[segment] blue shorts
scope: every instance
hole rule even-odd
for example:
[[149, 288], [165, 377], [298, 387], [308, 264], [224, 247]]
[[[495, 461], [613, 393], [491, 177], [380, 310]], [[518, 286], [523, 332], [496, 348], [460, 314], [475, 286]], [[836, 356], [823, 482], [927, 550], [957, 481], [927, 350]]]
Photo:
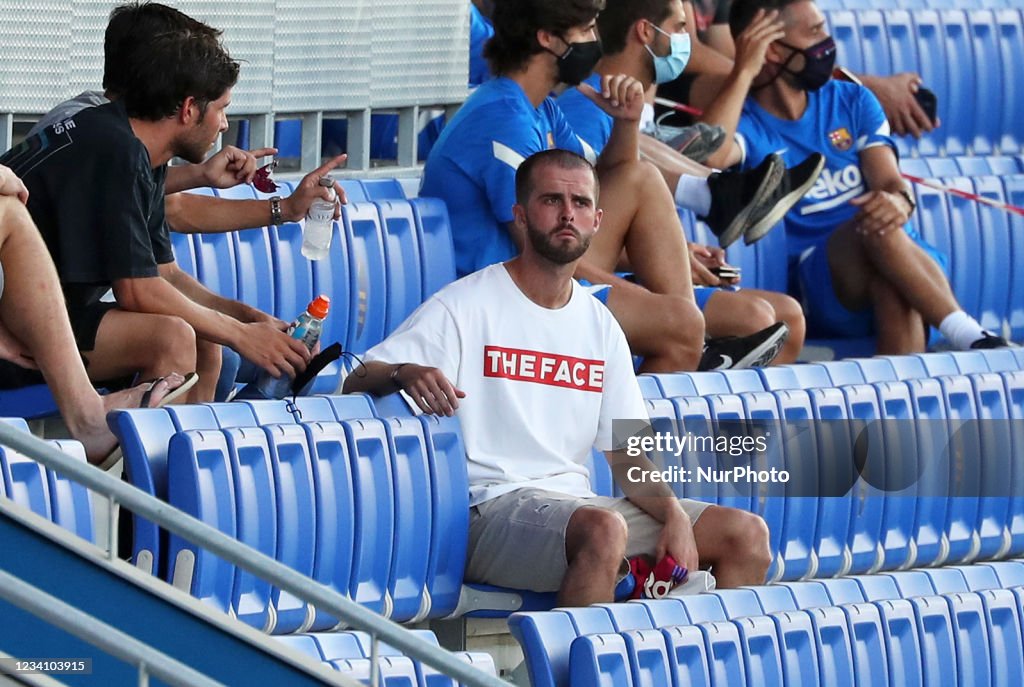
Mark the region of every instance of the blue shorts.
[[[875, 332], [873, 310], [869, 307], [859, 311], [852, 311], [842, 305], [835, 293], [827, 253], [828, 234], [815, 245], [805, 250], [795, 268], [799, 291], [798, 296], [806, 319], [809, 337], [838, 338], [856, 338], [873, 336]], [[948, 274], [948, 257], [914, 233], [908, 232], [912, 240]]]
[[694, 286], [694, 294], [696, 303], [700, 311], [704, 312], [712, 296], [719, 292], [739, 292], [742, 288], [738, 286]]
[[577, 280], [584, 289], [606, 306], [608, 295], [612, 287], [608, 284], [595, 284], [585, 279], [579, 279]]

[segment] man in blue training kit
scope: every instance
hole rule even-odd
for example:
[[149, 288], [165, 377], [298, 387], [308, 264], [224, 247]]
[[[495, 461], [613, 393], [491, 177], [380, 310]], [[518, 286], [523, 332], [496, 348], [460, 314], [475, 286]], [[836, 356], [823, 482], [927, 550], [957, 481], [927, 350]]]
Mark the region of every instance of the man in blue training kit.
[[[606, 6], [597, 19], [603, 54], [594, 74], [583, 83], [598, 85], [602, 75], [624, 73], [636, 78], [648, 89], [655, 83], [674, 79], [687, 65], [689, 37], [682, 0], [606, 0]], [[719, 278], [712, 270], [725, 267], [724, 252], [718, 248], [689, 243], [697, 304], [704, 313], [707, 333], [710, 337], [746, 335], [782, 320], [787, 326], [790, 334], [775, 363], [795, 362], [803, 344], [805, 324], [800, 304], [786, 294], [752, 289], [739, 290], [735, 285], [739, 280]], [[577, 88], [570, 88], [557, 99], [557, 103], [575, 132], [597, 152], [604, 149], [614, 121]], [[786, 171], [777, 195], [779, 202], [775, 209], [779, 220], [814, 183], [823, 165], [823, 157], [816, 153], [796, 167]], [[659, 141], [644, 135], [648, 143], [640, 149], [668, 178], [668, 173], [683, 156]]]
[[956, 349], [1006, 347], [1007, 341], [985, 330], [959, 307], [944, 272], [946, 257], [922, 239], [908, 221], [915, 208], [913, 197], [900, 175], [888, 122], [875, 96], [864, 86], [830, 79], [835, 59], [835, 43], [827, 33], [822, 13], [811, 0], [735, 0], [730, 17], [731, 32], [737, 39], [748, 27], [774, 11], [782, 22], [782, 35], [766, 44], [762, 68], [752, 77], [736, 133], [744, 165], [750, 168], [774, 152], [795, 161], [816, 150], [826, 154], [826, 167], [817, 183], [786, 217], [790, 281], [799, 290], [811, 336], [852, 337], [877, 335], [877, 353], [900, 354], [926, 350], [927, 325], [936, 326]]
[[[486, 47], [495, 78], [479, 87], [445, 129], [426, 162], [421, 195], [445, 199], [451, 216], [459, 276], [514, 256], [524, 240], [512, 222], [515, 170], [532, 153], [557, 147], [595, 159], [593, 151], [576, 136], [549, 94], [560, 83], [577, 84], [589, 75], [601, 54], [594, 23], [604, 0], [506, 0], [496, 4], [493, 19], [495, 34]], [[688, 254], [672, 195], [655, 166], [639, 161], [638, 140], [643, 101], [642, 84], [623, 74], [604, 79], [600, 92], [589, 89], [590, 96], [616, 121], [613, 132], [596, 164], [606, 200], [604, 227], [577, 268], [576, 277], [614, 288], [602, 290], [608, 306], [625, 332], [633, 353], [644, 356], [644, 371], [693, 370], [699, 365], [704, 343], [704, 321], [694, 301]], [[768, 204], [782, 177], [783, 167], [771, 158], [754, 173], [685, 178], [679, 183], [695, 196], [711, 194], [706, 221], [721, 234], [761, 222], [771, 209]], [[742, 365], [762, 364], [773, 359], [786, 334], [777, 326], [721, 354]], [[614, 275], [617, 269], [633, 271], [637, 284]]]

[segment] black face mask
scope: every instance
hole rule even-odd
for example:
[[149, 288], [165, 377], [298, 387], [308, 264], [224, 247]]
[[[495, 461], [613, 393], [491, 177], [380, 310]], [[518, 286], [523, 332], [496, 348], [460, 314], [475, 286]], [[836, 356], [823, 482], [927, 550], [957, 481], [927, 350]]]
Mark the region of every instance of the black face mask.
[[558, 76], [559, 82], [574, 86], [578, 85], [590, 75], [603, 54], [600, 41], [594, 41], [567, 43], [568, 48], [562, 55], [558, 55]]
[[[801, 49], [781, 41], [778, 42], [794, 51], [781, 67], [794, 76], [799, 87], [808, 91], [816, 91], [826, 84], [831, 78], [836, 59], [836, 44], [831, 36], [807, 48]], [[804, 67], [799, 71], [792, 71], [788, 66], [793, 57], [798, 53], [804, 56]]]

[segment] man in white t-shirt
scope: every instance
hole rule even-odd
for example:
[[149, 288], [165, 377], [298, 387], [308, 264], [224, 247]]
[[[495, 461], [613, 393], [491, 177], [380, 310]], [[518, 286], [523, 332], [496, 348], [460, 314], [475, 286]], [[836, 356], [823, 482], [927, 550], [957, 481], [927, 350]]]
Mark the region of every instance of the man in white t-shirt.
[[552, 148], [529, 157], [517, 171], [514, 227], [524, 235], [522, 254], [507, 262], [491, 265], [444, 288], [425, 303], [387, 339], [366, 354], [366, 374], [348, 376], [345, 392], [366, 391], [381, 394], [404, 390], [423, 412], [459, 416], [467, 453], [471, 512], [466, 578], [471, 581], [538, 591], [559, 591], [560, 605], [581, 605], [611, 601], [622, 558], [645, 554], [659, 560], [667, 554], [689, 570], [711, 566], [721, 588], [762, 583], [770, 561], [767, 526], [756, 514], [675, 498], [666, 485], [619, 481], [627, 499], [594, 496], [585, 464], [593, 447], [612, 453], [617, 476], [632, 466], [653, 469], [646, 457], [630, 458], [613, 437], [612, 421], [648, 418], [625, 338], [613, 315], [571, 276], [599, 226], [603, 211], [597, 209], [597, 177], [589, 162], [575, 153]]

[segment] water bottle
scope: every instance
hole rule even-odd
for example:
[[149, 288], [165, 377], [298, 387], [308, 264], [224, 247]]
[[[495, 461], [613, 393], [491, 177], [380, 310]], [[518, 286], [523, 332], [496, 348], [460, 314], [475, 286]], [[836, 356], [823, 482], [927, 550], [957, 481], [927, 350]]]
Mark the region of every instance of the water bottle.
[[[323, 322], [329, 312], [330, 300], [326, 295], [319, 295], [310, 303], [305, 312], [298, 317], [288, 328], [287, 333], [293, 338], [301, 340], [308, 350], [312, 351], [319, 340], [322, 330]], [[257, 387], [264, 398], [271, 399], [281, 399], [288, 395], [293, 380], [292, 376], [284, 374], [276, 378], [263, 370], [257, 382]]]
[[301, 248], [302, 255], [310, 260], [320, 260], [327, 256], [332, 237], [334, 216], [336, 204], [336, 194], [334, 190], [334, 180], [329, 174], [319, 178], [319, 186], [331, 189], [331, 201], [319, 199], [312, 203], [306, 215], [303, 232], [303, 242]]

